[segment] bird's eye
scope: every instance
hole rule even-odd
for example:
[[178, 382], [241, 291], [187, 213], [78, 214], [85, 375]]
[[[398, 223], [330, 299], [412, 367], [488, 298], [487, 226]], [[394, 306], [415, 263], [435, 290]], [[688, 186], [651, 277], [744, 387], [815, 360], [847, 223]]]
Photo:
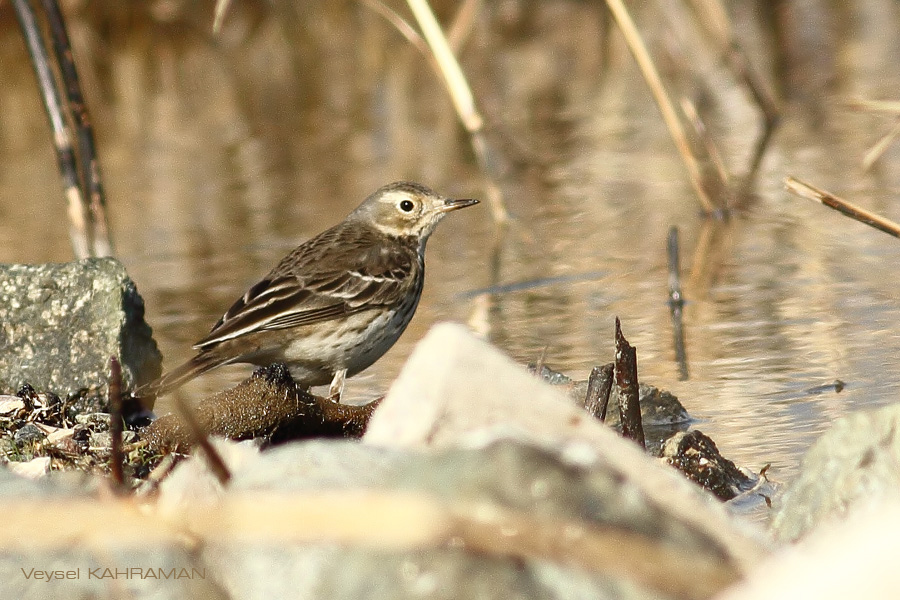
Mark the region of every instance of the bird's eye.
[[412, 211], [414, 207], [414, 203], [410, 200], [404, 200], [399, 203], [399, 208], [403, 211], [408, 213]]

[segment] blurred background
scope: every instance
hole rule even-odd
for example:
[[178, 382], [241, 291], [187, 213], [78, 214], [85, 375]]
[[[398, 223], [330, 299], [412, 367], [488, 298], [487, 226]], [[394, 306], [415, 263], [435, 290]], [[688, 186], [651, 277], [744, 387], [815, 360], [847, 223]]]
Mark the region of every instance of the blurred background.
[[[862, 168], [863, 157], [898, 117], [852, 107], [856, 99], [899, 99], [900, 4], [892, 0], [725, 2], [738, 37], [755, 67], [783, 105], [783, 119], [748, 191], [733, 198], [740, 207], [729, 220], [706, 219], [653, 99], [604, 4], [577, 0], [498, 0], [482, 3], [457, 53], [485, 119], [495, 178], [514, 220], [501, 236], [486, 205], [456, 214], [444, 223], [429, 243], [427, 284], [417, 315], [395, 348], [372, 368], [349, 382], [346, 395], [359, 403], [384, 393], [416, 342], [438, 320], [469, 321], [518, 361], [544, 361], [575, 378], [586, 378], [592, 366], [612, 361], [614, 316], [638, 352], [640, 380], [673, 391], [728, 458], [755, 470], [771, 462], [770, 478], [788, 480], [806, 448], [833, 419], [847, 412], [898, 400], [900, 363], [899, 241], [783, 191], [784, 176], [799, 177], [899, 221], [900, 148], [892, 145], [869, 172]], [[219, 35], [212, 34], [213, 2], [72, 0], [62, 3], [95, 128], [116, 253], [137, 284], [168, 369], [180, 363], [230, 304], [295, 245], [340, 220], [377, 186], [398, 179], [417, 179], [446, 195], [483, 197], [486, 182], [440, 78], [420, 52], [370, 5], [359, 1], [234, 1]], [[71, 261], [64, 201], [48, 126], [11, 4], [0, 5], [0, 262]], [[747, 172], [762, 124], [760, 109], [704, 33], [690, 4], [680, 0], [631, 3], [637, 23], [674, 99], [689, 98], [697, 107], [737, 187]], [[667, 302], [666, 235], [673, 224], [681, 231], [688, 379], [680, 378]], [[249, 366], [214, 371], [185, 388], [189, 398], [212, 393], [247, 376]], [[444, 25], [453, 21], [460, 3], [435, 0], [433, 7]], [[847, 384], [841, 392], [810, 390], [838, 379]], [[385, 3], [413, 23], [404, 2]]]

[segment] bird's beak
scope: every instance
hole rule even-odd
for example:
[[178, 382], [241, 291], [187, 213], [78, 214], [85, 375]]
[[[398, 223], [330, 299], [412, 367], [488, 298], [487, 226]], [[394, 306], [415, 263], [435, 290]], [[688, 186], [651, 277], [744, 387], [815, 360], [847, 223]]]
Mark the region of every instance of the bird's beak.
[[443, 204], [440, 208], [440, 212], [449, 212], [480, 203], [477, 199], [445, 199]]

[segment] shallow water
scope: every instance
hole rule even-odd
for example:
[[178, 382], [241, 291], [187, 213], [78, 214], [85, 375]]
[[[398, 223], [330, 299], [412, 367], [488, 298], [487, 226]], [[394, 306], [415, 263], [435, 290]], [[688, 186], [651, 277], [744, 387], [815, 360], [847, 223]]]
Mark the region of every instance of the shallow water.
[[[518, 361], [532, 361], [543, 354], [547, 364], [579, 379], [612, 357], [614, 317], [638, 352], [641, 380], [675, 392], [726, 456], [755, 471], [771, 462], [770, 478], [785, 481], [795, 475], [802, 454], [821, 431], [843, 414], [897, 400], [900, 359], [900, 296], [896, 281], [900, 242], [782, 190], [783, 177], [793, 174], [898, 221], [899, 147], [892, 147], [871, 174], [859, 167], [864, 153], [893, 123], [890, 117], [853, 112], [844, 103], [853, 97], [891, 98], [897, 88], [900, 50], [898, 8], [891, 2], [860, 3], [835, 46], [834, 77], [822, 95], [793, 102], [766, 156], [747, 205], [726, 222], [705, 219], [658, 113], [619, 37], [606, 35], [601, 11], [582, 2], [499, 3], [474, 27], [461, 58], [485, 114], [503, 193], [515, 222], [499, 237], [485, 205], [452, 215], [429, 242], [427, 284], [416, 318], [400, 341], [378, 364], [351, 381], [346, 394], [359, 400], [383, 393], [415, 344], [436, 320], [471, 321]], [[375, 14], [355, 3], [300, 9], [237, 3], [220, 39], [209, 36], [209, 6], [170, 14], [160, 2], [143, 15], [120, 8], [73, 16], [71, 28], [97, 132], [117, 251], [146, 301], [148, 318], [169, 368], [190, 355], [190, 348], [241, 293], [296, 244], [339, 220], [377, 186], [400, 177], [422, 181], [449, 195], [483, 197], [481, 173], [440, 82], [422, 57]], [[62, 261], [72, 259], [52, 149], [29, 66], [11, 16], [0, 22], [0, 70], [0, 261], [12, 262]], [[669, 82], [698, 102], [730, 169], [742, 176], [759, 126], [759, 115], [741, 87], [684, 27], [669, 27], [679, 9], [662, 2], [670, 13], [638, 15]], [[678, 378], [667, 300], [666, 235], [673, 224], [680, 227], [689, 379]], [[238, 367], [215, 371], [185, 388], [194, 399], [240, 380], [249, 369]], [[739, 29], [762, 71], [775, 61], [751, 18]], [[843, 391], [807, 391], [838, 379], [847, 384]]]

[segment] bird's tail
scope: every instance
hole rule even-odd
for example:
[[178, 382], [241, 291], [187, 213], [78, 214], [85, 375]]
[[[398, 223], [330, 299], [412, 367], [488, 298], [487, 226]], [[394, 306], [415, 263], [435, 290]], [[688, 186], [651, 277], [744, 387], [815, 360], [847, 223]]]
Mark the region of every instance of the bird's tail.
[[216, 367], [231, 362], [227, 359], [210, 352], [201, 352], [189, 360], [150, 383], [145, 384], [133, 391], [133, 396], [137, 398], [155, 398], [166, 394], [178, 388], [198, 376]]

